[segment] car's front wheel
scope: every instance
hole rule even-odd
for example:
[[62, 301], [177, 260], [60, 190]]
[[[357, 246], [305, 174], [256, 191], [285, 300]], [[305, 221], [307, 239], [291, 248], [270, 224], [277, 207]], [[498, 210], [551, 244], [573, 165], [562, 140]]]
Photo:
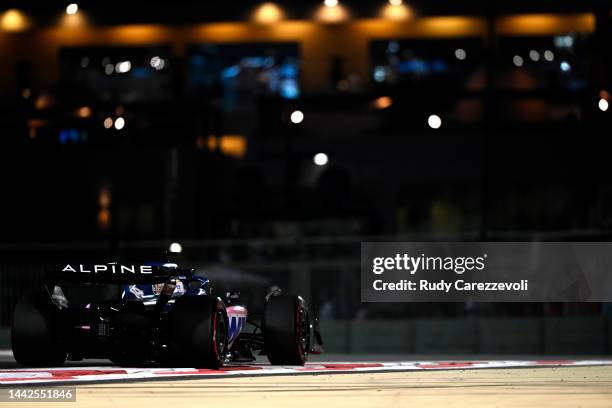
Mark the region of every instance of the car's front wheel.
[[266, 303], [264, 317], [264, 347], [270, 363], [276, 365], [304, 365], [311, 347], [311, 333], [309, 312], [305, 300], [298, 296], [286, 296], [281, 295], [270, 297]]

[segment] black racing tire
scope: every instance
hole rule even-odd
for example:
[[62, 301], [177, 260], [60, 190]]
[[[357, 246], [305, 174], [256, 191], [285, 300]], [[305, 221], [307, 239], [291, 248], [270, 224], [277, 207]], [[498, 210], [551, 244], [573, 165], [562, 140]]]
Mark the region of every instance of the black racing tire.
[[310, 316], [305, 300], [298, 296], [271, 296], [266, 303], [264, 314], [264, 347], [270, 363], [274, 365], [304, 365], [307, 359], [311, 344]]
[[65, 362], [67, 354], [61, 339], [62, 329], [58, 308], [53, 303], [47, 292], [42, 290], [28, 293], [21, 297], [16, 304], [11, 331], [11, 341], [14, 358], [21, 365], [33, 367], [58, 366]]
[[220, 298], [209, 296], [184, 296], [176, 299], [174, 307], [169, 316], [169, 346], [170, 357], [174, 365], [202, 368], [218, 368], [222, 366], [228, 351], [228, 317], [224, 303]]

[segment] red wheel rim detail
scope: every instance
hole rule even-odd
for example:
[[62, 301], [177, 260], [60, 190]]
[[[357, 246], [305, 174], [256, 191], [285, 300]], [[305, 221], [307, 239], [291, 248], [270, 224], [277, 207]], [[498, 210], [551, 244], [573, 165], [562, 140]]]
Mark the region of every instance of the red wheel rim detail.
[[[302, 324], [303, 323], [301, 314], [307, 313], [305, 309], [302, 302], [298, 301], [298, 307], [296, 308], [295, 323], [296, 336], [298, 340], [298, 344], [297, 345], [300, 356], [302, 363], [305, 362], [308, 350], [305, 350], [305, 346], [304, 342], [302, 338], [302, 331], [304, 328]], [[308, 343], [307, 339], [304, 340]], [[305, 325], [308, 325], [307, 321]], [[308, 330], [308, 327], [305, 328]]]
[[215, 354], [218, 358], [219, 355], [217, 347], [217, 321], [218, 311], [215, 311], [213, 319], [213, 333], [212, 337], [213, 345], [213, 349], [215, 353]]

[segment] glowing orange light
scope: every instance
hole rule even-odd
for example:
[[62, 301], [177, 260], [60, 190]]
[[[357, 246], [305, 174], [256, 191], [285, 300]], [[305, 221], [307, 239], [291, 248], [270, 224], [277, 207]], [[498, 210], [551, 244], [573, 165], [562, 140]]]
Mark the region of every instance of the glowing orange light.
[[61, 19], [60, 22], [61, 25], [67, 27], [78, 27], [87, 25], [87, 17], [81, 12], [73, 14], [64, 14]]
[[98, 198], [98, 202], [100, 207], [104, 209], [106, 209], [110, 206], [111, 202], [111, 194], [107, 187], [103, 187], [100, 191]]
[[241, 135], [222, 135], [220, 142], [220, 149], [223, 154], [237, 158], [242, 158], [246, 155], [247, 147], [247, 142], [245, 137]]
[[31, 24], [30, 20], [22, 11], [15, 9], [9, 9], [0, 15], [0, 30], [7, 32], [19, 32], [24, 31], [30, 28]]
[[80, 107], [77, 111], [77, 116], [81, 118], [87, 118], [91, 117], [92, 113], [92, 112], [91, 108], [87, 106], [82, 106], [84, 107]]
[[376, 109], [384, 109], [388, 108], [392, 105], [393, 101], [391, 97], [387, 96], [383, 96], [378, 98], [373, 101], [373, 107]]
[[160, 41], [167, 39], [170, 34], [169, 28], [160, 25], [150, 24], [128, 24], [124, 25], [120, 25], [112, 27], [107, 31], [110, 39], [126, 43], [136, 43]]
[[99, 228], [102, 230], [108, 230], [110, 226], [111, 216], [110, 211], [107, 209], [101, 209], [98, 213], [97, 219]]
[[97, 217], [98, 225], [101, 230], [106, 230], [110, 227], [111, 215], [110, 209], [111, 201], [111, 193], [107, 186], [103, 186], [100, 190], [98, 196], [98, 203], [100, 208]]
[[253, 20], [258, 23], [263, 24], [271, 24], [279, 21], [284, 18], [284, 14], [282, 9], [277, 5], [273, 3], [268, 2], [263, 4], [257, 8], [253, 14]]
[[46, 94], [42, 94], [36, 99], [35, 104], [35, 108], [39, 110], [49, 109], [55, 105], [55, 101], [53, 97], [50, 95]]
[[595, 16], [590, 13], [584, 13], [580, 14], [567, 14], [563, 15], [547, 14], [532, 14], [510, 15], [498, 18], [497, 23], [497, 31], [501, 34], [536, 35], [548, 35], [563, 34], [569, 32], [593, 32], [595, 28]]
[[[226, 155], [238, 158], [242, 158], [246, 155], [247, 147], [247, 143], [246, 138], [242, 135], [234, 135], [229, 134], [218, 137], [210, 135], [207, 139], [207, 146], [210, 151], [217, 151], [217, 150]], [[199, 148], [200, 143], [204, 144], [197, 139], [196, 140], [196, 146]]]
[[349, 19], [350, 16], [346, 8], [339, 4], [332, 7], [324, 5], [319, 8], [315, 16], [316, 19], [321, 22], [335, 24], [343, 22]]
[[610, 99], [610, 95], [608, 91], [604, 90], [600, 90], [599, 95], [600, 98], [603, 99], [608, 100]]
[[409, 7], [401, 3], [396, 5], [392, 4], [388, 4], [384, 6], [381, 12], [381, 17], [391, 20], [398, 21], [407, 20], [413, 17], [414, 15], [413, 11]]
[[216, 151], [219, 145], [217, 137], [213, 136], [209, 136], [207, 141], [208, 149], [211, 151]]

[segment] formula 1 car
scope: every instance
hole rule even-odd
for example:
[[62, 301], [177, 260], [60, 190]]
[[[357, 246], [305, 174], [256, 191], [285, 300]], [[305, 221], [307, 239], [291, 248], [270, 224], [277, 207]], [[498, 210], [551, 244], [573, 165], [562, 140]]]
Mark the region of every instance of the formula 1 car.
[[[277, 289], [265, 296], [263, 313], [249, 313], [245, 305], [241, 304], [238, 293], [227, 293], [225, 301], [214, 295], [208, 279], [195, 275], [193, 269], [179, 269], [177, 264], [143, 265], [108, 263], [91, 265], [79, 264], [68, 264], [47, 274], [42, 290], [25, 294], [16, 304], [11, 336], [13, 353], [17, 362], [26, 366], [52, 366], [61, 364], [67, 360], [80, 360], [86, 358], [108, 358], [119, 365], [132, 366], [155, 364], [184, 367], [217, 368], [228, 362], [245, 362], [255, 360], [254, 351], [265, 354], [272, 365], [303, 365], [311, 352], [322, 351], [322, 341], [316, 319], [311, 318], [306, 302], [300, 297], [281, 294]], [[246, 333], [247, 324], [254, 328]]]

